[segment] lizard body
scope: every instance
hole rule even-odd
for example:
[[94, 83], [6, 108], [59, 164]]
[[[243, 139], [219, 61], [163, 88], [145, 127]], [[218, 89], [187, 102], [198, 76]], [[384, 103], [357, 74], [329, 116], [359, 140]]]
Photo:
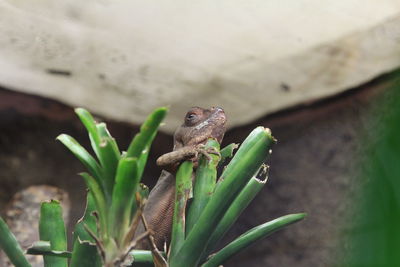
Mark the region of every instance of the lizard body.
[[[163, 249], [164, 243], [169, 244], [171, 232], [174, 205], [175, 191], [175, 173], [180, 163], [185, 160], [192, 160], [195, 168], [197, 165], [199, 151], [209, 138], [214, 138], [221, 144], [225, 131], [226, 116], [222, 108], [217, 108], [205, 109], [198, 107], [193, 107], [187, 113], [184, 119], [184, 123], [175, 131], [173, 151], [165, 154], [157, 159], [157, 165], [164, 168], [155, 187], [151, 191], [143, 211], [144, 216], [148, 224], [149, 228], [153, 233], [154, 241], [158, 249]], [[146, 240], [138, 244], [137, 249], [150, 249], [149, 242]], [[144, 231], [144, 226], [140, 224], [136, 236]]]

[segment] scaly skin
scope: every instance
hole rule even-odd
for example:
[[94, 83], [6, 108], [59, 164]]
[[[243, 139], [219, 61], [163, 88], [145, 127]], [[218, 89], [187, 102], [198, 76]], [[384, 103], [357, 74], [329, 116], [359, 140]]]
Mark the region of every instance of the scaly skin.
[[[220, 108], [205, 109], [198, 107], [193, 107], [187, 113], [185, 117], [184, 122], [176, 131], [174, 135], [174, 144], [173, 151], [163, 155], [157, 159], [157, 165], [164, 168], [156, 185], [150, 194], [143, 211], [144, 216], [148, 224], [150, 230], [154, 232], [154, 241], [158, 249], [163, 250], [165, 242], [169, 246], [172, 225], [175, 191], [175, 173], [180, 163], [186, 160], [193, 161], [195, 168], [197, 165], [199, 152], [209, 138], [214, 138], [221, 144], [226, 128], [225, 129], [226, 118], [224, 111]], [[136, 249], [150, 249], [149, 241], [145, 240], [136, 245]], [[145, 231], [142, 223], [136, 232], [136, 236]]]

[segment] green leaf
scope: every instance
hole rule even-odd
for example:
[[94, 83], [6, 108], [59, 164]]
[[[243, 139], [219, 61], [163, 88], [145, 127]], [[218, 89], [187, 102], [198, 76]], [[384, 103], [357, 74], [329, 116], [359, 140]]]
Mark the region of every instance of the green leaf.
[[86, 266], [95, 267], [100, 267], [102, 266], [102, 262], [100, 256], [99, 257], [97, 246], [87, 241], [81, 241], [79, 237], [74, 243], [72, 255], [70, 263], [70, 267], [88, 267]]
[[137, 162], [137, 158], [121, 158], [118, 167], [116, 177], [116, 184], [115, 184], [112, 196], [112, 203], [109, 214], [111, 231], [114, 232], [114, 237], [121, 241], [123, 239], [123, 235], [127, 232], [130, 222], [132, 207], [135, 200], [135, 195], [139, 182]]
[[82, 176], [93, 197], [96, 208], [97, 214], [98, 212], [101, 233], [99, 233], [103, 240], [105, 240], [108, 238], [107, 225], [107, 220], [108, 208], [106, 202], [105, 197], [100, 187], [100, 186], [97, 182], [93, 177], [86, 173], [81, 173], [80, 175]]
[[106, 123], [98, 123], [96, 127], [101, 138], [101, 141], [98, 147], [99, 154], [99, 158], [102, 168], [103, 172], [102, 172], [107, 194], [110, 197], [112, 193], [115, 180], [116, 171], [120, 157], [120, 153], [117, 145], [115, 140], [109, 133], [106, 127]]
[[63, 143], [84, 165], [88, 170], [90, 174], [94, 177], [99, 184], [101, 183], [101, 169], [99, 165], [95, 159], [88, 153], [86, 149], [81, 146], [74, 138], [70, 136], [65, 134], [60, 134], [56, 139]]
[[[67, 251], [67, 246], [66, 233], [65, 226], [62, 215], [62, 210], [61, 206], [58, 201], [52, 200], [49, 202], [43, 202], [41, 205], [39, 225], [39, 232], [40, 240], [49, 241], [51, 245], [51, 250], [62, 251]], [[44, 267], [67, 267], [67, 259], [60, 257], [52, 256], [44, 255]]]
[[112, 147], [114, 151], [114, 154], [119, 158], [121, 154], [120, 149], [119, 151], [118, 145], [115, 139], [116, 138], [113, 138], [107, 128], [105, 123], [103, 121], [102, 123], [98, 123], [96, 126], [99, 134], [101, 138], [110, 138], [111, 140]]
[[267, 236], [274, 232], [279, 230], [288, 225], [294, 223], [303, 219], [307, 215], [304, 213], [300, 213], [298, 214], [292, 214], [280, 217], [271, 221], [258, 226], [248, 231], [242, 235], [226, 246], [214, 255], [205, 263], [200, 266], [205, 267], [217, 267], [224, 263], [225, 261], [244, 249], [258, 240]]
[[[134, 250], [130, 252], [130, 256], [132, 256], [133, 260], [132, 267], [154, 267], [152, 252], [147, 250]], [[165, 257], [165, 253], [163, 256]]]
[[243, 189], [233, 202], [224, 215], [222, 219], [218, 224], [212, 234], [204, 254], [205, 256], [211, 253], [211, 252], [217, 244], [218, 242], [226, 233], [236, 221], [242, 212], [250, 203], [263, 187], [267, 180], [260, 180], [254, 177], [253, 177]]
[[185, 161], [180, 165], [176, 175], [176, 184], [175, 201], [171, 239], [170, 252], [170, 258], [173, 259], [175, 255], [179, 250], [182, 245], [185, 238], [185, 219], [186, 205], [189, 198], [192, 186], [193, 163], [189, 161]]
[[[217, 172], [216, 168], [220, 158], [218, 155], [213, 154], [209, 154], [211, 161], [208, 160], [204, 155], [200, 157], [199, 164], [196, 173], [195, 184], [193, 190], [193, 199], [188, 212], [187, 217], [186, 229], [186, 233], [189, 233], [195, 224], [198, 220], [204, 208], [210, 199], [215, 187], [216, 181]], [[213, 139], [209, 139], [205, 146], [205, 149], [212, 147], [217, 151], [219, 151], [219, 143]]]
[[[145, 267], [149, 266], [153, 267], [154, 266], [152, 252], [148, 250], [132, 250], [129, 254], [131, 255], [134, 260], [132, 265], [130, 266], [135, 267]], [[160, 253], [164, 258], [166, 257], [165, 252], [160, 252]]]
[[[273, 138], [269, 129], [259, 126], [253, 130], [245, 140], [231, 161], [224, 170], [218, 182], [217, 187], [223, 186], [227, 187], [231, 183], [236, 184], [234, 176], [247, 176], [247, 179], [240, 179], [240, 186], [236, 186], [237, 190], [240, 190], [248, 181], [253, 175], [257, 173], [261, 165], [270, 153], [270, 146], [277, 141]], [[224, 180], [228, 181], [226, 184]]]
[[27, 250], [27, 254], [34, 255], [47, 255], [65, 258], [70, 258], [72, 253], [68, 251], [64, 251], [52, 250], [49, 241], [35, 241]]
[[218, 164], [218, 167], [222, 166], [222, 165], [225, 161], [227, 158], [231, 158], [233, 155], [234, 150], [238, 148], [239, 145], [234, 143], [233, 143], [229, 145], [224, 147], [220, 152], [221, 156], [221, 159]]
[[95, 201], [93, 195], [91, 191], [87, 191], [87, 198], [85, 211], [83, 217], [79, 219], [75, 226], [73, 238], [74, 242], [76, 241], [78, 237], [82, 240], [85, 241], [89, 241], [94, 243], [95, 241], [86, 230], [84, 226], [85, 224], [93, 233], [97, 234], [97, 229], [96, 220], [92, 213], [96, 210], [96, 206]]
[[[132, 258], [133, 258], [133, 262], [131, 266], [132, 267], [154, 267], [153, 256], [151, 251], [145, 250], [133, 250], [129, 253]], [[166, 256], [164, 252], [160, 252], [161, 256], [165, 258]]]
[[219, 222], [230, 205], [240, 191], [257, 172], [270, 153], [270, 147], [274, 141], [269, 129], [262, 127], [257, 127], [245, 140], [234, 157], [229, 164], [223, 173], [211, 198], [207, 204], [198, 221], [194, 226], [192, 230], [187, 237], [182, 247], [175, 258], [170, 267], [185, 266], [196, 266], [199, 262], [214, 229]]
[[111, 196], [113, 188], [114, 183], [115, 173], [120, 155], [118, 148], [115, 141], [111, 136], [106, 128], [105, 123], [96, 124], [91, 114], [86, 110], [82, 108], [78, 108], [74, 110], [86, 128], [89, 134], [89, 138], [91, 142], [92, 147], [100, 162], [102, 167], [102, 175], [100, 183], [105, 194], [106, 199], [108, 202], [111, 201]]
[[31, 266], [27, 260], [22, 249], [16, 239], [3, 219], [0, 216], [0, 248], [4, 250], [5, 253], [13, 264], [17, 267], [31, 267]]
[[102, 265], [101, 259], [96, 246], [94, 245], [95, 241], [86, 230], [84, 226], [85, 224], [93, 233], [97, 234], [96, 218], [92, 214], [96, 209], [95, 202], [93, 197], [91, 191], [88, 191], [87, 196], [86, 208], [83, 216], [78, 222], [75, 226], [74, 233], [74, 238], [72, 254], [70, 265], [72, 267], [88, 266], [97, 267], [101, 267]]
[[151, 144], [156, 135], [158, 129], [160, 124], [165, 117], [168, 110], [165, 106], [152, 111], [154, 112], [148, 116], [146, 120], [140, 128], [140, 133], [136, 134], [129, 146], [127, 152], [127, 157], [138, 158], [138, 174], [140, 178], [143, 173], [147, 160]]
[[96, 124], [93, 117], [86, 109], [80, 108], [76, 108], [75, 111], [81, 121], [84, 125], [88, 132], [91, 141], [92, 147], [98, 158], [100, 158], [100, 154], [98, 150], [99, 147], [101, 142], [101, 138], [96, 126]]

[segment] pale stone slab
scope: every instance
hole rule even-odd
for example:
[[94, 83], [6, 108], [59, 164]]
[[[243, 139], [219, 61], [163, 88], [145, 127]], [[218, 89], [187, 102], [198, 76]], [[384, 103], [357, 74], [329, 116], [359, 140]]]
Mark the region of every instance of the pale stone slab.
[[172, 109], [163, 130], [172, 131], [181, 121], [185, 110], [192, 105], [207, 106], [217, 105], [224, 107], [229, 116], [229, 125], [234, 126], [253, 120], [268, 113], [297, 104], [335, 94], [369, 80], [380, 74], [398, 68], [400, 62], [400, 0], [348, 0], [324, 1], [310, 0], [288, 1], [275, 0], [267, 1], [217, 1], [209, 0], [190, 2], [181, 0], [159, 1], [110, 0], [64, 1], [45, 0], [37, 1], [9, 0], [0, 2], [0, 85], [17, 90], [53, 98], [74, 106], [83, 106], [100, 115], [119, 120], [140, 123], [153, 108], [163, 105], [170, 105]]

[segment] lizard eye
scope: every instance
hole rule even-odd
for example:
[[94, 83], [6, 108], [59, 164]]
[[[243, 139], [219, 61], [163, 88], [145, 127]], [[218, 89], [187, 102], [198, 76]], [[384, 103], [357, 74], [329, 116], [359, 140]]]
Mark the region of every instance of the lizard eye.
[[188, 114], [187, 118], [188, 120], [192, 120], [197, 116], [194, 114]]
[[186, 123], [190, 125], [195, 124], [198, 119], [198, 115], [195, 113], [188, 113], [186, 116], [185, 121], [186, 119]]

